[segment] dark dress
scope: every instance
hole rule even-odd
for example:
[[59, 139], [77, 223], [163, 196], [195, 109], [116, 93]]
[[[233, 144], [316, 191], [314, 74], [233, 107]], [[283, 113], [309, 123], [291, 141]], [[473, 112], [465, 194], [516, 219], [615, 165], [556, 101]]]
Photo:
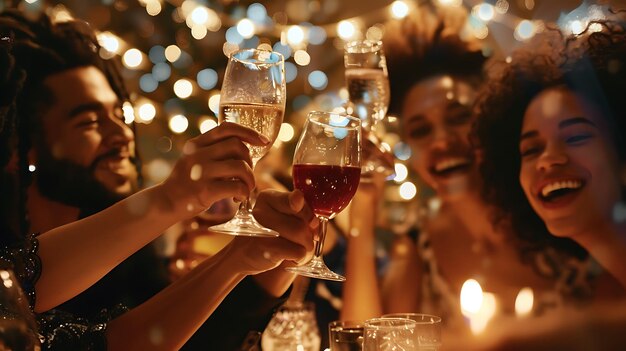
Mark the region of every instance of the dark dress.
[[[86, 291], [55, 309], [36, 316], [42, 346], [42, 350], [106, 350], [106, 339], [105, 334], [107, 322], [128, 310], [144, 302], [168, 284], [165, 272], [165, 266], [152, 247], [148, 246], [126, 260]], [[275, 309], [287, 299], [288, 292], [278, 298], [267, 295], [254, 281], [253, 277], [246, 277], [225, 299], [211, 316], [182, 349], [185, 350], [241, 350], [247, 335], [252, 331], [262, 332]], [[0, 260], [13, 269], [27, 296], [32, 310], [35, 303], [35, 284], [41, 272], [41, 261], [37, 255], [38, 241], [32, 234], [25, 242], [0, 249]]]

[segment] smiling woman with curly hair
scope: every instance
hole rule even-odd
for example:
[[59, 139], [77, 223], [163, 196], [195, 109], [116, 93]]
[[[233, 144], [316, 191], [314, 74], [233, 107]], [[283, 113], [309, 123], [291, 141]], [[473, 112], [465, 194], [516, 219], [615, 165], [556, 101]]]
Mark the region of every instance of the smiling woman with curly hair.
[[626, 254], [625, 176], [626, 164], [626, 105], [623, 98], [626, 87], [626, 23], [617, 20], [593, 22], [580, 36], [564, 36], [556, 30], [550, 30], [538, 37], [524, 49], [497, 65], [477, 105], [478, 121], [474, 129], [476, 140], [482, 151], [481, 175], [486, 181], [483, 191], [484, 198], [496, 207], [495, 223], [510, 221], [531, 254], [549, 246], [584, 255], [585, 250], [626, 287], [626, 265], [623, 259]]

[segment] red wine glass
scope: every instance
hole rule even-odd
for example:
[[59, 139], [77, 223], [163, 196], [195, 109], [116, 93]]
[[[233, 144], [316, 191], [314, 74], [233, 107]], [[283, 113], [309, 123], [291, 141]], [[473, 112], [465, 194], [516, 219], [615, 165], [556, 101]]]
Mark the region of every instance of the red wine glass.
[[341, 211], [349, 204], [359, 185], [361, 168], [361, 122], [358, 118], [333, 113], [321, 112], [310, 112], [294, 154], [293, 167], [294, 186], [302, 192], [308, 204], [320, 221], [319, 232], [315, 242], [314, 257], [305, 265], [287, 268], [287, 270], [309, 277], [338, 281], [344, 281], [345, 277], [330, 271], [321, 257], [328, 221]]

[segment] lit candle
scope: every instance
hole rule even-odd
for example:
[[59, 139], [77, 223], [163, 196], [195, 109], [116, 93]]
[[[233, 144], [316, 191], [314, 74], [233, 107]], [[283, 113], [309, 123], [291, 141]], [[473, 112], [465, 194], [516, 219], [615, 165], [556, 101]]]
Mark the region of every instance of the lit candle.
[[477, 335], [483, 332], [491, 318], [495, 315], [497, 305], [495, 295], [488, 292], [483, 292], [479, 283], [475, 279], [470, 279], [463, 284], [460, 297], [462, 314], [468, 319], [472, 333]]
[[534, 300], [534, 295], [533, 290], [529, 287], [525, 287], [520, 290], [516, 298], [515, 304], [515, 308], [516, 316], [520, 318], [524, 317], [530, 314], [533, 308]]

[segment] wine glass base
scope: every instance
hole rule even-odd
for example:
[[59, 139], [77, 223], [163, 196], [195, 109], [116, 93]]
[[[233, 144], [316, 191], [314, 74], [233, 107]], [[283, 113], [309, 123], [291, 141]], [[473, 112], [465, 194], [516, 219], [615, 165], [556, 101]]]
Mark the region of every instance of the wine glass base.
[[209, 230], [213, 232], [237, 236], [262, 237], [272, 238], [275, 237], [279, 237], [279, 233], [263, 226], [254, 219], [254, 217], [239, 218], [235, 217], [228, 222], [210, 227]]
[[302, 266], [289, 267], [285, 268], [288, 272], [296, 273], [303, 276], [320, 279], [343, 282], [347, 279], [343, 276], [333, 272], [329, 269], [321, 259], [317, 260], [314, 258], [306, 264]]

